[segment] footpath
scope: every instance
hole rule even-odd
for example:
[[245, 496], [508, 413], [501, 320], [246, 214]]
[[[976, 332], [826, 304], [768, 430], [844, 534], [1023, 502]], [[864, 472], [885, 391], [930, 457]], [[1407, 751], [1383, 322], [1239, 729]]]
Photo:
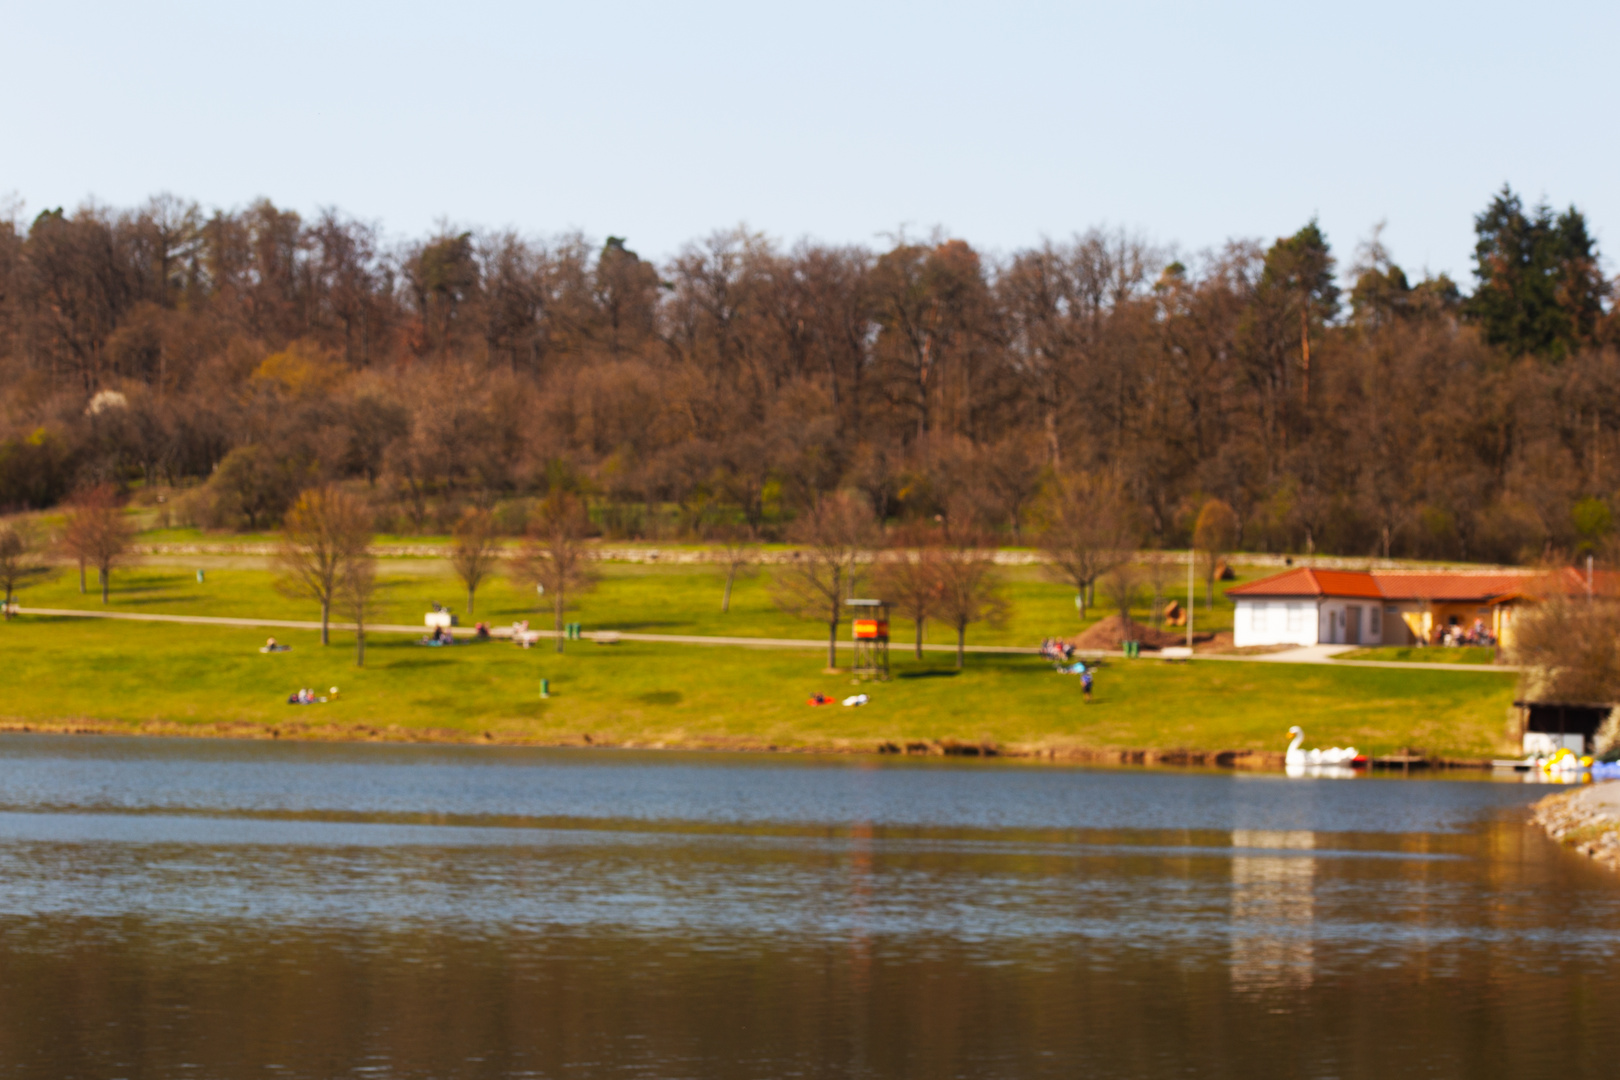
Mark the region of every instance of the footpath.
[[[1356, 646], [1318, 646], [1261, 654], [1195, 653], [1195, 659], [1228, 662], [1305, 664], [1404, 670], [1427, 670], [1479, 674], [1515, 672], [1518, 668], [1502, 665], [1334, 659], [1335, 655]], [[320, 630], [320, 621], [46, 608], [18, 607], [17, 614], [61, 618], [95, 618], [130, 621], [275, 629]], [[827, 639], [658, 634], [608, 630], [585, 633], [584, 640], [605, 644], [621, 641], [702, 646], [763, 648], [825, 649]], [[967, 645], [964, 651], [975, 654], [1036, 655], [1041, 650], [1032, 646]], [[425, 626], [368, 622], [367, 633], [422, 635], [428, 631]], [[925, 651], [955, 653], [955, 644], [924, 644]], [[334, 621], [328, 624], [332, 631], [354, 631], [355, 623]], [[555, 639], [557, 631], [540, 629], [530, 631], [543, 639]], [[492, 628], [494, 638], [511, 637], [511, 628]], [[469, 628], [455, 628], [451, 633], [468, 637], [474, 632]], [[1106, 652], [1101, 655], [1124, 659], [1124, 652]], [[1161, 662], [1179, 662], [1165, 657]], [[1154, 658], [1149, 652], [1142, 659]]]

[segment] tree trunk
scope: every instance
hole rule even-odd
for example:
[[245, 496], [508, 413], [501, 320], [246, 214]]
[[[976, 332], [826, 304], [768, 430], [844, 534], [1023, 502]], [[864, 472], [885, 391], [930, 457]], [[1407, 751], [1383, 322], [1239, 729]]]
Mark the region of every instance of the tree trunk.
[[923, 646], [925, 631], [925, 619], [919, 618], [916, 622], [916, 631], [915, 654], [916, 659], [920, 661], [923, 659]]
[[828, 669], [836, 669], [836, 647], [838, 620], [829, 621]]
[[1311, 365], [1309, 331], [1309, 303], [1307, 298], [1306, 304], [1301, 308], [1301, 335], [1303, 386], [1303, 404], [1308, 413], [1310, 398], [1310, 371]]
[[78, 563], [80, 592], [82, 596], [87, 592], [86, 569], [86, 564], [85, 560], [81, 558]]
[[357, 636], [356, 640], [357, 654], [356, 667], [363, 667], [365, 659], [365, 633], [363, 624], [357, 624], [356, 632]]
[[964, 665], [965, 641], [965, 624], [959, 624], [957, 627], [957, 637], [956, 670], [961, 671]]
[[323, 599], [321, 609], [321, 644], [325, 646], [329, 645], [329, 629], [330, 599]]
[[728, 569], [723, 598], [722, 607], [722, 613], [725, 614], [729, 612], [729, 603], [732, 592], [733, 584], [737, 568], [736, 564], [732, 563]]
[[98, 569], [98, 575], [101, 591], [101, 601], [105, 606], [109, 601], [109, 589], [110, 567], [103, 566]]
[[467, 613], [471, 616], [474, 612], [474, 603], [475, 589], [472, 585], [468, 585], [468, 596]]
[[5, 621], [10, 621], [13, 616], [11, 605], [13, 601], [12, 594], [8, 586], [5, 598], [4, 609], [4, 617]]
[[564, 640], [564, 595], [560, 589], [554, 593], [554, 617], [555, 639], [555, 651], [563, 654], [565, 646]]

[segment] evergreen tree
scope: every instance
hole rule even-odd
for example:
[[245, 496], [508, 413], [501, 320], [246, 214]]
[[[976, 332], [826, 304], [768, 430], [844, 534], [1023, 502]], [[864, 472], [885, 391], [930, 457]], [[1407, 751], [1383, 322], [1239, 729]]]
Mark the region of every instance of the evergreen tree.
[[1325, 236], [1314, 219], [1292, 236], [1280, 239], [1268, 250], [1257, 290], [1257, 303], [1272, 310], [1274, 321], [1287, 337], [1297, 335], [1304, 402], [1309, 405], [1312, 339], [1339, 310], [1339, 292], [1334, 275], [1335, 260]]
[[1591, 341], [1602, 314], [1607, 285], [1598, 267], [1598, 252], [1581, 213], [1572, 206], [1557, 216], [1545, 202], [1527, 213], [1519, 196], [1506, 185], [1475, 220], [1477, 289], [1464, 308], [1467, 315], [1481, 327], [1487, 340], [1514, 355], [1532, 354], [1558, 359]]

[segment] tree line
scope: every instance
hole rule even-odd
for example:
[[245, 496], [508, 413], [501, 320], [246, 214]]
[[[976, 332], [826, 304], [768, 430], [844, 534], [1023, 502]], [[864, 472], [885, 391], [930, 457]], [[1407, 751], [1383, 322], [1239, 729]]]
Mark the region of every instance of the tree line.
[[1273, 243], [1240, 240], [1189, 254], [1104, 228], [995, 257], [951, 236], [899, 237], [883, 248], [776, 242], [742, 228], [713, 233], [660, 264], [640, 257], [625, 240], [454, 230], [395, 244], [374, 225], [328, 210], [309, 220], [267, 202], [212, 213], [168, 195], [131, 209], [46, 210], [28, 223], [0, 221], [0, 509], [46, 508], [90, 490], [166, 494], [163, 512], [184, 523], [251, 530], [278, 526], [303, 491], [338, 483], [359, 496], [376, 530], [449, 532], [469, 509], [489, 513], [497, 532], [523, 532], [541, 501], [563, 491], [581, 502], [591, 532], [631, 539], [742, 531], [777, 539], [836, 492], [863, 503], [878, 528], [933, 523], [1021, 542], [1055, 516], [1107, 512], [1136, 544], [1185, 547], [1212, 502], [1229, 511], [1235, 546], [1258, 550], [1514, 561], [1591, 551], [1608, 541], [1620, 471], [1620, 334], [1596, 245], [1579, 210], [1528, 204], [1506, 187], [1479, 212], [1472, 287], [1436, 275], [1413, 280], [1372, 235], [1344, 266], [1315, 222]]

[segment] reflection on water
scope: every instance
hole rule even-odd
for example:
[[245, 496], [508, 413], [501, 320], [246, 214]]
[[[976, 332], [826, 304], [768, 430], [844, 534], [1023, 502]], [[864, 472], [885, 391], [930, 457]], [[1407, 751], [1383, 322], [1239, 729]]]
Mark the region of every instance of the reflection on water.
[[1315, 920], [1314, 896], [1315, 860], [1309, 853], [1315, 848], [1315, 833], [1297, 831], [1233, 830], [1233, 850], [1267, 849], [1291, 854], [1235, 854], [1232, 861], [1231, 933], [1232, 937], [1231, 982], [1238, 991], [1308, 986], [1312, 980], [1314, 955], [1312, 937]]
[[21, 737], [0, 741], [0, 1077], [213, 1076], [1130, 1076], [1613, 1076], [1608, 1027], [1620, 1004], [1620, 887], [1523, 824], [1531, 788], [1483, 782], [1338, 781], [1025, 767], [415, 748], [257, 746]]

